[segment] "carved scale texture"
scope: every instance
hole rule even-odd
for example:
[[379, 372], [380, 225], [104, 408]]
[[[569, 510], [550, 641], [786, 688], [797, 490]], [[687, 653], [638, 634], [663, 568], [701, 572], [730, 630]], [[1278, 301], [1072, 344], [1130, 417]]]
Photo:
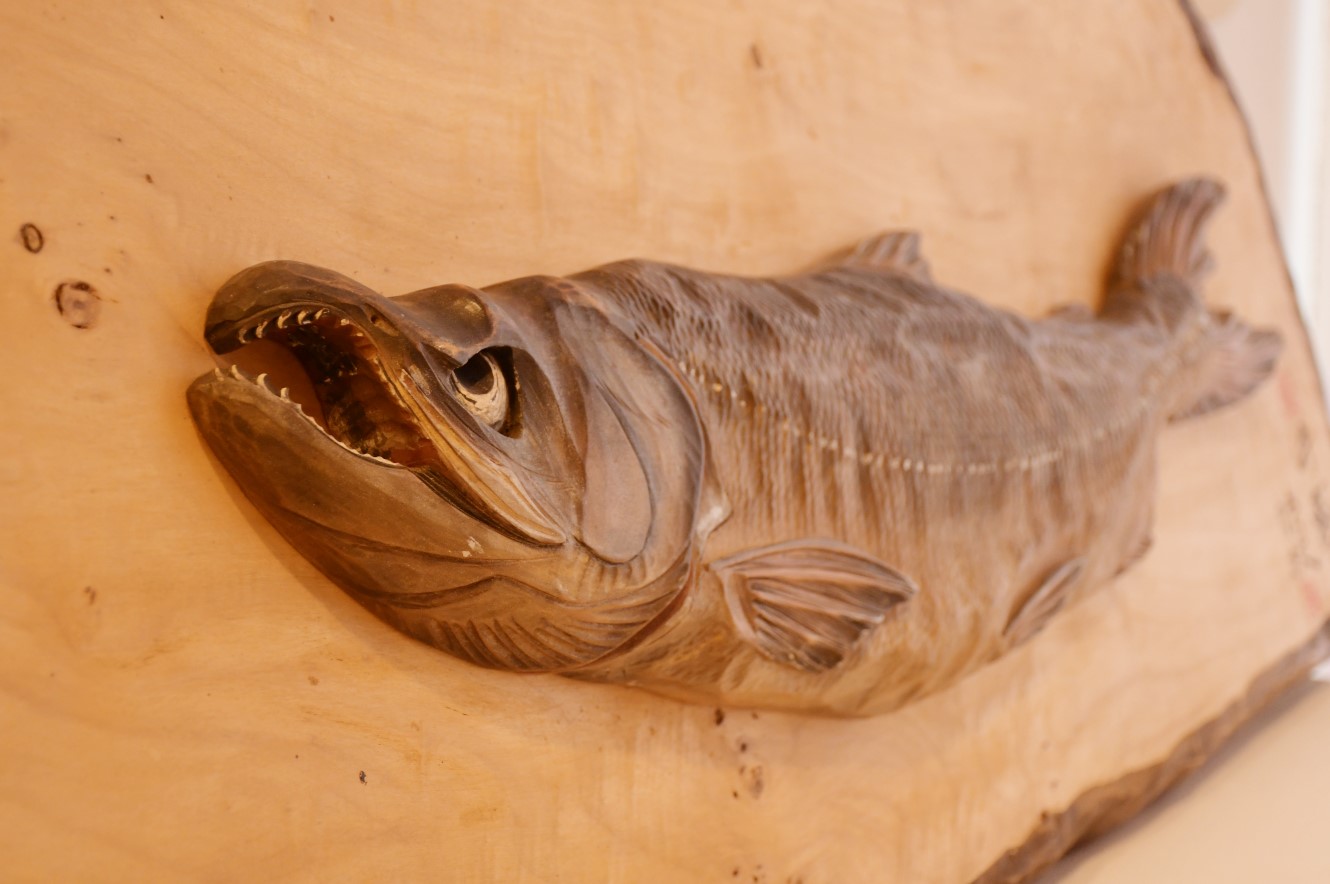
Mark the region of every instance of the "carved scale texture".
[[[1153, 439], [1164, 420], [1185, 342], [1149, 325], [1097, 319], [1087, 311], [1068, 310], [1039, 321], [1027, 320], [890, 268], [841, 266], [799, 277], [766, 280], [723, 276], [645, 261], [626, 261], [576, 276], [634, 334], [655, 343], [693, 395], [708, 437], [711, 469], [731, 502], [733, 514], [706, 546], [708, 560], [766, 544], [812, 537], [834, 538], [864, 549], [915, 579], [921, 588], [907, 628], [877, 639], [894, 643], [899, 661], [853, 689], [903, 696], [929, 690], [996, 652], [994, 618], [1005, 618], [1041, 577], [1072, 558], [1085, 556], [1085, 584], [1115, 574], [1148, 533], [1153, 480]], [[966, 647], [940, 655], [925, 643], [941, 635]]]

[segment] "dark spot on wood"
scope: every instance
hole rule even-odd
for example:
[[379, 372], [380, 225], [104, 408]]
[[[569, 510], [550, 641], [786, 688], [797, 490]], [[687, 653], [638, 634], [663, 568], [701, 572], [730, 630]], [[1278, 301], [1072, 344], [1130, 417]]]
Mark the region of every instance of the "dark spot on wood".
[[362, 784], [367, 784], [367, 776], [365, 771], [361, 770], [359, 773], [359, 779]]
[[738, 877], [740, 874], [740, 869], [737, 867], [735, 867], [732, 872], [732, 877]]
[[294, 758], [298, 760], [300, 756], [298, 755], [300, 754], [295, 754]]
[[737, 790], [733, 790], [732, 792], [732, 796], [735, 800], [739, 798], [739, 794]]
[[716, 726], [719, 726], [723, 724], [725, 720], [725, 713], [723, 709], [717, 708], [714, 713], [714, 721]]
[[144, 178], [146, 182], [150, 184], [154, 184], [154, 179], [150, 173], [145, 173]]
[[1299, 469], [1305, 470], [1309, 464], [1313, 446], [1313, 439], [1309, 428], [1306, 423], [1300, 423], [1297, 429], [1297, 462]]
[[741, 741], [738, 745], [738, 750], [742, 753], [748, 752], [748, 743], [745, 741]]
[[1322, 545], [1330, 549], [1330, 504], [1327, 503], [1325, 485], [1317, 485], [1313, 490], [1311, 499], [1314, 519], [1320, 532]]
[[765, 788], [765, 782], [764, 771], [761, 766], [754, 766], [748, 773], [748, 791], [755, 799], [760, 797]]
[[83, 590], [84, 593], [87, 597], [89, 605], [95, 604], [97, 596], [97, 592], [95, 588], [91, 586], [85, 586]]
[[308, 678], [309, 684], [316, 687], [319, 683], [319, 679], [313, 675], [309, 675]]
[[39, 253], [44, 247], [44, 236], [41, 230], [34, 224], [30, 222], [22, 225], [19, 230], [19, 234], [20, 240], [24, 248], [30, 253], [35, 254]]
[[753, 720], [758, 720], [759, 716], [757, 712], [753, 712], [752, 711], [751, 716]]
[[752, 62], [755, 68], [760, 70], [764, 68], [764, 62], [762, 54], [757, 43], [750, 44], [750, 54]]
[[112, 271], [110, 267], [103, 267], [103, 272], [109, 275], [113, 272]]
[[71, 326], [81, 329], [91, 328], [97, 322], [101, 307], [101, 296], [89, 283], [79, 280], [71, 280], [60, 283], [56, 288], [54, 294], [54, 303], [61, 314]]
[[648, 730], [649, 736], [655, 736], [657, 732], [656, 728], [653, 726], [649, 726]]
[[329, 15], [328, 18], [329, 22], [335, 22], [335, 18], [333, 15]]

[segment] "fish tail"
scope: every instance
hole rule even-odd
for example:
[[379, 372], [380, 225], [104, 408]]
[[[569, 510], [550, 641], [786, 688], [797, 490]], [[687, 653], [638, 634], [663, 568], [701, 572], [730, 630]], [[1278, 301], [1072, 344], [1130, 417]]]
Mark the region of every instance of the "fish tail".
[[1272, 373], [1283, 346], [1282, 336], [1275, 330], [1254, 328], [1226, 311], [1207, 311], [1196, 349], [1197, 353], [1183, 364], [1183, 385], [1170, 413], [1170, 419], [1179, 420], [1201, 415], [1238, 401], [1253, 391]]
[[1283, 344], [1280, 335], [1272, 330], [1254, 329], [1230, 313], [1207, 308], [1200, 295], [1200, 283], [1214, 263], [1202, 237], [1211, 215], [1224, 199], [1224, 187], [1214, 179], [1196, 178], [1180, 182], [1154, 195], [1122, 241], [1109, 292], [1099, 316], [1103, 319], [1151, 327], [1172, 341], [1178, 376], [1169, 417], [1176, 420], [1199, 415], [1239, 400], [1256, 388], [1272, 371]]
[[1122, 241], [1105, 302], [1099, 316], [1107, 320], [1153, 327], [1167, 334], [1176, 334], [1199, 318], [1206, 311], [1199, 294], [1200, 282], [1214, 264], [1202, 238], [1209, 219], [1224, 197], [1223, 186], [1211, 179], [1199, 178], [1180, 182], [1158, 193], [1148, 202]]
[[1182, 282], [1194, 290], [1214, 264], [1203, 238], [1208, 221], [1225, 196], [1223, 185], [1213, 179], [1195, 178], [1177, 183], [1156, 194], [1148, 203], [1122, 242], [1118, 255], [1113, 289], [1130, 289], [1163, 277]]

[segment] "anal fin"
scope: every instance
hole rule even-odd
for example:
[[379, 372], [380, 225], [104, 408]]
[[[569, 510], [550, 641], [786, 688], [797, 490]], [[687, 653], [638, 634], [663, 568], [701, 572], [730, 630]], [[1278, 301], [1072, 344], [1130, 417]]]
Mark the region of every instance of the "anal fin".
[[862, 240], [837, 262], [841, 266], [855, 266], [886, 270], [893, 270], [922, 282], [932, 282], [929, 266], [921, 254], [919, 233], [913, 231], [890, 231]]
[[1014, 609], [1003, 632], [1009, 648], [1022, 644], [1038, 633], [1063, 606], [1069, 596], [1069, 590], [1079, 581], [1085, 562], [1084, 557], [1074, 557], [1055, 567], [1040, 580]]
[[882, 623], [895, 606], [910, 599], [918, 590], [912, 580], [894, 568], [853, 547], [831, 541], [814, 539], [784, 543], [752, 550], [711, 563], [710, 568], [718, 577], [738, 634], [772, 660], [812, 674], [836, 668], [865, 636]]

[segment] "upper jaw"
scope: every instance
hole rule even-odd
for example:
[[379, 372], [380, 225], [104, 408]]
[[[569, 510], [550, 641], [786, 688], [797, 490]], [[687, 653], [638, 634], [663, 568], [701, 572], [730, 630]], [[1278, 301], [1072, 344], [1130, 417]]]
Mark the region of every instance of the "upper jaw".
[[217, 353], [227, 353], [272, 331], [320, 322], [347, 327], [372, 340], [381, 348], [401, 338], [411, 320], [391, 300], [344, 276], [322, 268], [290, 261], [272, 261], [253, 266], [235, 275], [220, 288], [210, 304], [205, 322], [205, 338]]

